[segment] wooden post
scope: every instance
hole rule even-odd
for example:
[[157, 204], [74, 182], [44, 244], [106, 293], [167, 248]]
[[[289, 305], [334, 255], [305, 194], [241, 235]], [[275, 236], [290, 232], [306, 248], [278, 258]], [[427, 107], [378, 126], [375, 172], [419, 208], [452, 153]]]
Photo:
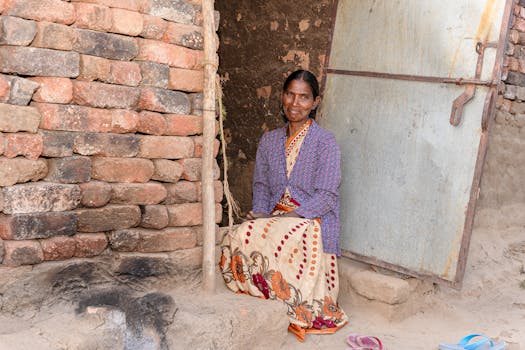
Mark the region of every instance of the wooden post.
[[214, 14], [214, 0], [202, 0], [203, 21], [204, 33], [204, 79], [203, 124], [202, 183], [203, 225], [203, 260], [202, 264], [203, 282], [203, 289], [205, 292], [214, 293], [215, 289], [215, 206], [213, 180], [213, 150], [215, 135], [215, 124], [216, 120], [215, 103], [215, 94], [216, 74], [218, 61], [216, 52]]

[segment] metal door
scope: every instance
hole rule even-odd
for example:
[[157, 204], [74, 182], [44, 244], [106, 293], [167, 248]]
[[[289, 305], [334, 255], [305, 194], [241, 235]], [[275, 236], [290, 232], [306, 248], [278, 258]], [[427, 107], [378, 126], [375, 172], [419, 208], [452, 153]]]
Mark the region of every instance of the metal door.
[[343, 181], [341, 189], [341, 235], [343, 255], [408, 274], [459, 287], [463, 277], [487, 139], [487, 126], [493, 114], [497, 86], [499, 82], [512, 4], [512, 0], [448, 0], [432, 1], [410, 0], [338, 0], [326, 72], [320, 123], [335, 133], [342, 151]]

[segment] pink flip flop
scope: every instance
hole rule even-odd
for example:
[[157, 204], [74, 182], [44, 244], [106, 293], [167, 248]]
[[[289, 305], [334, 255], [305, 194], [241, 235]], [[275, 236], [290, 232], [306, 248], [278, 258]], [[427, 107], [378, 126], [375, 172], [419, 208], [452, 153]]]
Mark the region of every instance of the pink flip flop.
[[365, 336], [357, 334], [349, 334], [346, 339], [348, 345], [350, 346], [347, 350], [384, 350], [381, 340], [377, 337], [373, 336]]

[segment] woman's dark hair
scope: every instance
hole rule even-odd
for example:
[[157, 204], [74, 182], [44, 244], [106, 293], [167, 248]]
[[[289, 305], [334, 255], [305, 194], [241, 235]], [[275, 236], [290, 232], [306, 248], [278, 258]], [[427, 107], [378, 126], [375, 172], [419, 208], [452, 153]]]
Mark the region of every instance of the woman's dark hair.
[[[288, 76], [283, 85], [283, 93], [287, 89], [291, 82], [295, 80], [300, 80], [304, 81], [309, 84], [313, 95], [314, 101], [319, 95], [319, 84], [317, 79], [314, 74], [309, 71], [301, 69], [293, 72]], [[315, 119], [317, 107], [311, 111], [308, 118]], [[282, 112], [282, 116], [285, 122], [288, 122], [283, 110]]]

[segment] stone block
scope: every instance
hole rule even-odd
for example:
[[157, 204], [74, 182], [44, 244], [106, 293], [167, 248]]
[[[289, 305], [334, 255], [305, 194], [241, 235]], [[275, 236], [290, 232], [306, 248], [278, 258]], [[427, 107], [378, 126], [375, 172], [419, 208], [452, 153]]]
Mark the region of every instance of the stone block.
[[190, 112], [191, 104], [186, 94], [178, 91], [174, 91], [152, 87], [147, 87], [142, 89], [140, 96], [140, 100], [138, 104], [138, 108], [152, 111], [179, 114], [187, 114]]
[[7, 4], [6, 8], [3, 13], [5, 15], [9, 15], [39, 21], [45, 21], [66, 24], [70, 24], [74, 22], [75, 18], [75, 11], [73, 5], [68, 2], [59, 0], [10, 0]]
[[116, 256], [115, 265], [113, 269], [117, 274], [121, 275], [132, 276], [140, 278], [155, 276], [161, 276], [168, 275], [172, 269], [172, 264], [168, 258], [168, 256], [164, 254], [126, 253], [120, 253]]
[[90, 180], [91, 172], [91, 160], [89, 157], [71, 156], [73, 157], [55, 158], [48, 159], [48, 173], [45, 179], [51, 182], [74, 184], [86, 182]]
[[120, 204], [133, 204], [148, 205], [157, 204], [163, 201], [166, 197], [167, 191], [162, 184], [154, 182], [150, 182], [148, 183], [117, 183], [111, 184], [111, 203]]
[[179, 23], [169, 22], [165, 32], [163, 36], [163, 41], [197, 50], [203, 50], [204, 45], [203, 28], [192, 24], [183, 24]]
[[48, 131], [42, 130], [38, 132], [42, 137], [43, 141], [43, 145], [42, 156], [47, 157], [67, 157], [73, 155], [73, 145], [74, 139], [77, 135], [77, 133], [70, 132], [54, 131]]
[[11, 84], [11, 79], [9, 79], [10, 76], [0, 74], [0, 102], [7, 102], [10, 96]]
[[203, 91], [204, 83], [204, 72], [201, 70], [193, 70], [177, 68], [171, 68], [169, 75], [169, 81], [168, 88], [174, 90], [184, 91], [189, 92], [199, 92]]
[[92, 159], [92, 169], [91, 178], [93, 179], [110, 182], [146, 182], [150, 180], [154, 172], [154, 167], [152, 161], [147, 159], [131, 158], [118, 158], [96, 157]]
[[105, 182], [95, 181], [92, 181], [80, 184], [81, 194], [81, 204], [86, 207], [92, 208], [93, 207], [101, 207], [105, 205], [110, 202], [111, 196], [111, 186]]
[[87, 55], [80, 55], [80, 73], [78, 79], [83, 80], [91, 81], [96, 80], [107, 82], [109, 78], [111, 69], [111, 61], [105, 58]]
[[113, 18], [111, 9], [108, 7], [95, 4], [85, 3], [73, 3], [74, 7], [75, 7], [76, 17], [74, 24], [75, 27], [105, 32], [111, 30]]
[[507, 99], [514, 100], [516, 97], [517, 86], [511, 85], [506, 85], [505, 88], [505, 93], [504, 91], [503, 97]]
[[148, 253], [166, 252], [192, 248], [196, 246], [197, 242], [197, 238], [194, 230], [187, 228], [171, 228], [169, 227], [161, 230], [154, 230], [140, 229], [140, 240], [137, 248], [139, 252]]
[[[202, 158], [202, 140], [203, 142], [202, 136], [193, 136], [191, 137], [194, 142], [194, 153], [193, 157], [198, 158]], [[214, 157], [217, 157], [220, 147], [220, 143], [218, 139], [214, 139], [214, 146], [213, 153]]]
[[167, 208], [163, 205], [147, 205], [142, 207], [141, 206], [142, 216], [140, 226], [144, 228], [159, 229], [165, 228], [168, 224], [169, 220]]
[[70, 79], [66, 78], [56, 77], [36, 77], [30, 79], [39, 85], [38, 89], [33, 96], [33, 100], [37, 102], [52, 103], [57, 103], [66, 104], [71, 102], [73, 95], [73, 85]]
[[195, 50], [176, 45], [148, 39], [139, 39], [139, 52], [136, 58], [137, 60], [154, 62], [180, 68], [191, 69], [202, 69], [203, 51]]
[[117, 230], [109, 233], [108, 238], [109, 244], [112, 250], [123, 252], [131, 252], [136, 251], [140, 240], [140, 231], [137, 229], [130, 228], [132, 229]]
[[134, 59], [137, 55], [139, 51], [139, 47], [136, 39], [116, 34], [103, 33], [84, 29], [77, 29], [76, 34], [76, 38], [73, 47], [74, 50], [82, 54], [97, 56], [111, 59], [128, 61]]
[[164, 89], [168, 88], [169, 76], [169, 66], [162, 64], [151, 62], [139, 62], [142, 78], [141, 85], [146, 85]]
[[368, 299], [380, 301], [384, 303], [392, 305], [406, 302], [410, 294], [410, 284], [405, 280], [391, 276], [384, 275], [370, 270], [366, 270], [355, 273], [351, 277], [351, 284], [357, 293], [367, 298]]
[[3, 135], [0, 131], [0, 155], [2, 155], [4, 151], [5, 144], [5, 140], [4, 133]]
[[[217, 180], [216, 179], [213, 183], [214, 195], [215, 201], [216, 203], [220, 203], [222, 202], [223, 194], [223, 185], [221, 181]], [[195, 182], [197, 187], [197, 195], [198, 201], [201, 201], [202, 195], [202, 182], [198, 181], [199, 182]]]
[[120, 8], [138, 12], [142, 10], [143, 6], [143, 0], [117, 0], [119, 1], [111, 0], [71, 0], [72, 3], [79, 2], [89, 3], [118, 8]]
[[0, 186], [10, 186], [19, 183], [24, 183], [30, 181], [38, 181], [46, 176], [48, 168], [44, 159], [32, 160], [19, 157], [11, 159], [0, 157]]
[[133, 157], [137, 155], [139, 148], [139, 141], [138, 136], [129, 134], [124, 135], [104, 133], [85, 133], [79, 135], [75, 138], [73, 148], [74, 152], [83, 155], [91, 155], [109, 157]]
[[183, 181], [179, 181], [172, 184], [166, 184], [165, 186], [167, 190], [167, 196], [163, 204], [174, 204], [187, 203], [200, 202], [200, 198], [198, 188], [197, 189], [198, 184], [197, 182]]
[[146, 111], [142, 111], [139, 115], [139, 119], [137, 127], [137, 131], [144, 134], [159, 135], [163, 135], [166, 129], [166, 120], [162, 114], [153, 112]]
[[0, 16], [0, 45], [7, 45], [26, 46], [30, 44], [34, 38], [36, 34], [36, 23], [33, 21], [25, 20], [20, 18], [9, 16]]
[[143, 9], [144, 12], [151, 15], [160, 17], [173, 22], [190, 24], [193, 23], [195, 17], [196, 11], [194, 7], [186, 2], [181, 0], [145, 0], [145, 3]]
[[6, 79], [10, 81], [10, 93], [7, 102], [14, 105], [19, 105], [23, 106], [28, 105], [32, 98], [34, 91], [38, 88], [39, 84], [31, 80], [18, 77], [14, 76], [7, 76]]
[[[183, 179], [190, 181], [197, 181], [201, 180], [202, 166], [202, 158], [187, 158], [180, 161], [184, 169], [182, 176]], [[220, 175], [220, 169], [216, 160], [213, 160], [213, 171], [214, 179], [219, 179]]]
[[0, 103], [0, 131], [7, 132], [14, 132], [25, 131], [33, 133], [37, 132], [40, 121], [40, 114], [37, 108], [25, 106], [12, 106], [14, 105]]
[[510, 108], [510, 112], [513, 114], [521, 114], [525, 113], [525, 103], [522, 103], [518, 101], [512, 101]]
[[168, 226], [176, 227], [185, 226], [191, 226], [202, 225], [202, 203], [185, 203], [181, 204], [177, 204], [167, 205], [168, 214], [169, 218], [169, 222]]
[[59, 51], [41, 48], [9, 46], [4, 46], [0, 48], [0, 71], [6, 73], [15, 73], [20, 75], [37, 76], [75, 77], [79, 75], [79, 63], [80, 57], [78, 53], [72, 52]]
[[4, 213], [9, 214], [35, 213], [38, 212], [47, 212], [51, 211], [56, 212], [72, 210], [76, 208], [80, 202], [81, 196], [80, 186], [76, 185], [71, 185], [42, 182], [25, 184], [4, 187], [3, 191], [5, 202], [4, 209]]
[[73, 257], [75, 253], [76, 243], [74, 238], [66, 236], [58, 236], [45, 239], [41, 240], [40, 242], [43, 253], [43, 257], [45, 261], [52, 261], [65, 260]]
[[165, 159], [153, 159], [154, 167], [154, 173], [152, 179], [154, 180], [171, 183], [176, 183], [180, 178], [184, 169], [182, 165], [177, 161], [172, 161]]
[[7, 266], [14, 267], [25, 265], [29, 265], [38, 264], [43, 262], [44, 258], [42, 250], [39, 241], [4, 241], [5, 252], [3, 264]]
[[172, 136], [141, 136], [138, 157], [149, 158], [174, 159], [186, 158], [190, 157], [194, 152], [194, 145], [191, 139], [186, 137]]
[[139, 100], [140, 90], [136, 88], [93, 82], [75, 81], [73, 84], [73, 102], [80, 105], [102, 108], [118, 108], [133, 109], [136, 107]]
[[19, 155], [21, 155], [31, 160], [37, 160], [41, 154], [43, 149], [43, 142], [42, 135], [38, 134], [26, 133], [11, 133], [5, 135], [5, 143], [4, 156], [8, 158], [13, 158]]
[[44, 48], [67, 51], [71, 51], [73, 49], [73, 45], [75, 38], [75, 32], [73, 28], [66, 25], [47, 22], [37, 22], [37, 34], [30, 46]]
[[143, 29], [139, 36], [149, 39], [154, 39], [158, 40], [162, 39], [167, 27], [168, 22], [161, 18], [156, 16], [147, 15], [143, 15]]
[[525, 87], [517, 87], [516, 94], [516, 98], [520, 100], [521, 101], [525, 101]]
[[110, 11], [112, 11], [112, 22], [113, 24], [109, 31], [126, 35], [132, 36], [136, 36], [142, 33], [144, 26], [143, 15], [135, 11], [131, 11], [123, 9], [114, 8]]
[[78, 234], [73, 237], [75, 241], [75, 252], [74, 256], [79, 258], [83, 258], [92, 257], [99, 255], [105, 250], [108, 245], [108, 241], [106, 235], [103, 233], [90, 233], [88, 234]]
[[77, 209], [75, 212], [78, 218], [78, 225], [77, 227], [79, 232], [102, 232], [129, 228], [137, 226], [140, 222], [141, 214], [139, 207], [130, 205], [108, 205], [102, 208], [90, 209]]
[[77, 225], [77, 218], [75, 212], [54, 212], [32, 213], [5, 215], [0, 214], [0, 238], [7, 240], [21, 240], [47, 238], [54, 236], [67, 235], [71, 235], [75, 234]]
[[140, 67], [138, 63], [132, 62], [117, 61], [113, 61], [110, 65], [110, 71], [107, 80], [108, 83], [132, 86], [138, 86], [142, 79]]
[[187, 136], [191, 135], [202, 134], [203, 130], [203, 119], [201, 116], [189, 115], [171, 114], [167, 114], [163, 116], [165, 117], [166, 123], [165, 135], [182, 136]]
[[512, 71], [508, 72], [507, 78], [505, 81], [506, 84], [521, 86], [525, 86], [525, 74], [517, 72], [513, 72]]

